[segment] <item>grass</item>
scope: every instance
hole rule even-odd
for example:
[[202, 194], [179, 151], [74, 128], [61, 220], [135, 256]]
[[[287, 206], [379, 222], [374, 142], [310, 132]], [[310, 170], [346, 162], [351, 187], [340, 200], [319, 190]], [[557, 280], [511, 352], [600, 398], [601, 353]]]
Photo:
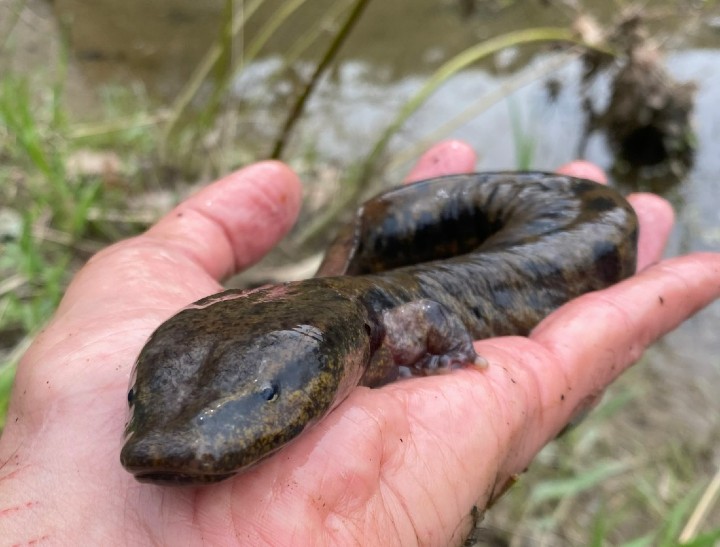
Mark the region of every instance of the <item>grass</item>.
[[[532, 538], [532, 545], [614, 545], [633, 546], [715, 545], [720, 538], [720, 529], [716, 505], [714, 517], [704, 512], [713, 487], [705, 475], [713, 463], [706, 447], [694, 443], [681, 435], [676, 435], [650, 450], [642, 433], [637, 431], [637, 425], [629, 423], [629, 417], [636, 417], [639, 423], [650, 408], [662, 413], [653, 390], [640, 387], [652, 385], [653, 380], [641, 363], [610, 388], [603, 401], [583, 422], [546, 447], [526, 473], [486, 517], [481, 526], [500, 531], [511, 531], [516, 545], [523, 545], [519, 538]], [[693, 515], [701, 516], [706, 527], [705, 532]]]
[[[195, 94], [212, 70], [207, 67], [227, 58], [228, 39], [220, 39], [168, 114], [151, 109], [141, 91], [107, 89], [103, 121], [91, 124], [72, 124], [63, 106], [63, 75], [42, 84], [21, 75], [4, 74], [0, 87], [0, 203], [5, 204], [10, 227], [0, 229], [0, 425], [4, 422], [15, 367], [24, 350], [55, 309], [72, 275], [95, 249], [146, 227], [147, 212], [127, 200], [127, 196], [170, 187], [167, 171], [192, 180], [199, 172], [213, 174], [214, 167], [167, 164], [168, 158], [157, 154], [186, 113]], [[530, 470], [488, 514], [481, 526], [498, 530], [516, 546], [529, 538], [534, 545], [653, 546], [679, 545], [708, 546], [720, 543], [716, 481], [708, 482], [708, 449], [685, 440], [665, 443], [651, 453], [628, 425], [628, 418], [652, 411], [654, 393], [638, 386], [653, 385], [639, 366], [611, 389], [603, 404], [580, 425], [544, 449]], [[565, 31], [546, 29], [501, 37], [462, 53], [441, 67], [393, 119], [366, 163], [353, 169], [350, 177], [357, 182], [368, 169], [376, 169], [387, 142], [419, 106], [456, 71], [510, 44], [569, 36]], [[520, 107], [509, 101], [519, 168], [531, 167], [536, 142]], [[117, 154], [123, 167], [116, 173], [96, 173], [68, 168], [78, 151], [85, 150]], [[301, 229], [299, 239], [312, 239], [339, 213], [339, 207]], [[213, 129], [210, 125], [180, 128], [196, 137]], [[284, 18], [303, 3], [295, 1], [279, 14]], [[314, 39], [311, 32], [296, 47], [303, 48]], [[255, 56], [262, 45], [257, 41], [251, 50]], [[240, 32], [242, 27], [233, 25], [226, 32]], [[258, 40], [267, 40], [268, 33], [260, 33]], [[216, 84], [223, 86], [229, 73]], [[262, 0], [247, 5], [257, 7]]]
[[[68, 168], [75, 153], [94, 141], [84, 130], [77, 138], [70, 135], [77, 129], [68, 124], [62, 104], [62, 85], [39, 85], [19, 75], [5, 75], [0, 85], [0, 147], [3, 156], [0, 168], [0, 203], [9, 204], [4, 210], [5, 226], [0, 235], [0, 377], [0, 428], [4, 422], [15, 366], [34, 335], [49, 318], [57, 306], [74, 272], [92, 253], [113, 239], [127, 234], [95, 220], [102, 217], [102, 210], [107, 207], [122, 209], [125, 193], [123, 188], [112, 188], [101, 174], [72, 173]], [[147, 137], [133, 137], [134, 127], [127, 125], [119, 129], [112, 127], [96, 133], [94, 137], [98, 146], [112, 146], [118, 151], [132, 149], [137, 158], [146, 152]], [[48, 90], [37, 94], [32, 89]]]

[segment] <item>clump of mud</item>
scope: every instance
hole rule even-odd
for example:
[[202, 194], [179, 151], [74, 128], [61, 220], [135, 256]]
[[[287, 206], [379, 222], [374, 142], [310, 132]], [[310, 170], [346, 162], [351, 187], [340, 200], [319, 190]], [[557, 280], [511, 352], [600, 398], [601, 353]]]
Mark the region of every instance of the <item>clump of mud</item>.
[[[649, 36], [641, 12], [635, 10], [622, 14], [619, 22], [608, 32], [602, 30], [585, 15], [576, 21], [576, 29], [586, 40], [606, 45], [615, 51], [622, 52], [620, 57], [590, 52], [585, 57], [585, 72], [583, 80], [584, 97], [583, 101], [587, 119], [586, 132], [579, 151], [581, 155], [591, 134], [596, 131], [603, 131], [616, 158], [612, 173], [620, 179], [646, 181], [650, 183], [662, 181], [670, 183], [681, 179], [691, 167], [694, 159], [695, 139], [691, 121], [696, 87], [693, 82], [679, 82], [673, 79], [664, 67], [660, 46]], [[589, 93], [590, 86], [602, 73], [610, 76], [610, 98], [603, 108], [595, 107]]]

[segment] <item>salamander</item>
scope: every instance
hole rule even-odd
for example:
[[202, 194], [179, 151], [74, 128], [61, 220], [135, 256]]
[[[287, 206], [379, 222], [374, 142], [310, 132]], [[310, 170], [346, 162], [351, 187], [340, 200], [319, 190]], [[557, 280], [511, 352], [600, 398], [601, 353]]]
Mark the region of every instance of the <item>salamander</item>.
[[445, 371], [467, 363], [484, 364], [471, 341], [501, 335], [526, 335], [548, 314], [572, 298], [613, 284], [635, 273], [638, 223], [629, 203], [612, 188], [586, 180], [542, 172], [499, 172], [446, 176], [391, 189], [364, 203], [328, 250], [315, 278], [247, 290], [228, 290], [196, 301], [160, 325], [142, 349], [133, 370], [128, 398], [131, 413], [120, 462], [140, 481], [168, 484], [189, 484], [219, 481], [249, 467], [278, 450], [334, 409], [357, 386], [379, 387], [407, 371], [418, 374]]

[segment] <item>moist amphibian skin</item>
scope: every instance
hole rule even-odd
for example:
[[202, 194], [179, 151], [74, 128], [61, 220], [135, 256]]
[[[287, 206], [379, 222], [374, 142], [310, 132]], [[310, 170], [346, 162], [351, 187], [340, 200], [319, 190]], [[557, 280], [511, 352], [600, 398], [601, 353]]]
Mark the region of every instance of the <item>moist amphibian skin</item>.
[[472, 340], [510, 334], [525, 335], [545, 316], [573, 297], [611, 285], [635, 273], [638, 222], [629, 204], [611, 188], [585, 180], [540, 172], [452, 175], [392, 189], [365, 203], [328, 251], [316, 278], [246, 291], [229, 290], [200, 300], [177, 313], [154, 332], [138, 356], [128, 397], [131, 413], [120, 461], [140, 481], [170, 484], [190, 484], [220, 481], [270, 455], [327, 414], [357, 386], [379, 386], [396, 378], [400, 370], [421, 373], [471, 363], [484, 364], [472, 347]]

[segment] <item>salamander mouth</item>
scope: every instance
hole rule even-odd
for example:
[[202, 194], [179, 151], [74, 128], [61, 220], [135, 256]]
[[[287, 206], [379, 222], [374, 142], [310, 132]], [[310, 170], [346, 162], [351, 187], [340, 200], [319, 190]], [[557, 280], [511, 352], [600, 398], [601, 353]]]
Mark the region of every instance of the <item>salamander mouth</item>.
[[236, 473], [212, 474], [193, 474], [170, 472], [143, 472], [135, 474], [135, 478], [140, 482], [156, 484], [168, 486], [188, 486], [208, 484], [219, 482], [230, 477]]

